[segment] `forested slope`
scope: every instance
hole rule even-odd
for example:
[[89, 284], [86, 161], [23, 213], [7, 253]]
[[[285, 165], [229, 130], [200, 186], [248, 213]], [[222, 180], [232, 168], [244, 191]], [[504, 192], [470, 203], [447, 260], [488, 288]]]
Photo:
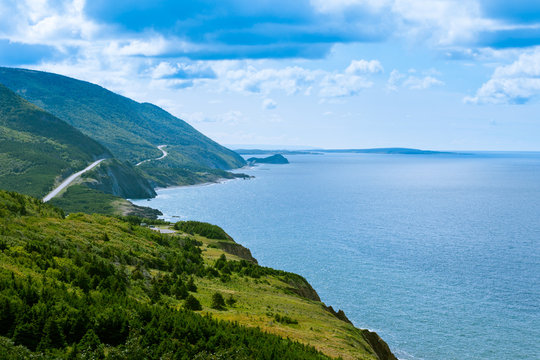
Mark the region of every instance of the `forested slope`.
[[[99, 215], [73, 214], [66, 218], [61, 210], [30, 197], [11, 192], [0, 191], [0, 358], [19, 359], [35, 358], [80, 359], [320, 359], [341, 356], [346, 359], [394, 360], [386, 345], [376, 334], [355, 328], [349, 323], [340, 319], [315, 298], [316, 294], [302, 276], [259, 266], [252, 261], [222, 251], [242, 247], [210, 224], [188, 224], [191, 235], [180, 232], [172, 235], [165, 235], [139, 225], [143, 220], [137, 217], [116, 218]], [[144, 220], [157, 226], [167, 226], [161, 221]], [[200, 236], [201, 232], [209, 236], [217, 234], [218, 240]]]
[[0, 82], [24, 98], [50, 112], [105, 145], [118, 159], [128, 161], [133, 165], [143, 160], [160, 157], [161, 153], [156, 146], [164, 144], [168, 145], [169, 156], [157, 165], [163, 164], [164, 168], [177, 168], [182, 167], [228, 169], [240, 167], [245, 164], [244, 159], [234, 152], [218, 144], [202, 134], [185, 122], [154, 105], [146, 103], [139, 103], [91, 83], [55, 74], [30, 70], [0, 67]]
[[25, 100], [4, 86], [0, 85], [0, 188], [17, 191], [40, 197], [46, 195], [53, 187], [55, 183], [71, 174], [84, 168], [96, 159], [111, 157], [111, 153], [105, 147], [65, 122]]

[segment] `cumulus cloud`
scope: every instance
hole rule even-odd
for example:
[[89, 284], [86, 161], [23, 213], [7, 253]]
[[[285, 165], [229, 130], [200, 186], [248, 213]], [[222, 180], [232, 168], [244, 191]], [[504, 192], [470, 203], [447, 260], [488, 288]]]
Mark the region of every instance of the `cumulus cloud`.
[[352, 60], [350, 64], [346, 69], [345, 72], [352, 75], [358, 75], [368, 73], [375, 73], [382, 72], [383, 68], [381, 64], [378, 60], [371, 60], [369, 61], [361, 59], [362, 60]]
[[392, 91], [397, 91], [400, 87], [405, 88], [412, 90], [423, 90], [428, 89], [434, 86], [440, 86], [444, 85], [444, 82], [435, 77], [438, 73], [432, 70], [430, 71], [425, 71], [418, 75], [416, 69], [410, 69], [407, 74], [398, 72], [395, 68], [390, 74], [389, 78], [387, 82], [387, 88]]
[[[540, 43], [540, 7], [531, 1], [517, 0], [510, 3], [500, 0], [336, 0], [332, 1], [314, 0], [284, 0], [252, 2], [229, 0], [214, 2], [203, 0], [182, 1], [170, 0], [159, 1], [149, 0], [128, 1], [88, 0], [22, 0], [0, 2], [0, 13], [7, 14], [0, 24], [0, 39], [14, 43], [55, 47], [61, 58], [81, 58], [97, 47], [104, 54], [111, 56], [125, 56], [124, 60], [136, 61], [134, 57], [167, 58], [189, 58], [193, 60], [284, 58], [323, 58], [330, 52], [334, 44], [381, 41], [397, 36], [413, 41], [426, 41], [437, 47], [529, 47]], [[357, 71], [373, 71], [375, 64], [360, 63]], [[34, 63], [39, 63], [45, 58], [36, 51]]]
[[296, 94], [308, 88], [315, 80], [319, 71], [306, 69], [299, 66], [291, 66], [279, 69], [273, 68], [267, 68], [259, 69], [252, 65], [241, 68], [225, 68], [217, 71], [222, 81], [222, 87], [226, 89], [239, 92], [258, 93], [267, 94], [276, 90], [283, 91], [288, 95]]
[[528, 102], [537, 97], [540, 92], [540, 48], [535, 50], [521, 54], [517, 60], [509, 65], [501, 66], [496, 68], [490, 80], [483, 84], [473, 97], [467, 97], [463, 100], [468, 103], [484, 104], [489, 103], [502, 104], [506, 103], [511, 104], [522, 104]]
[[[355, 96], [377, 84], [375, 78], [385, 71], [379, 60], [355, 59], [344, 69], [315, 69], [300, 61], [294, 66], [283, 67], [262, 59], [300, 58], [309, 59], [326, 57], [334, 44], [383, 41], [390, 38], [430, 44], [448, 59], [481, 61], [501, 61], [496, 54], [498, 48], [511, 53], [521, 47], [526, 52], [512, 64], [498, 67], [491, 77], [467, 102], [478, 103], [521, 103], [530, 101], [540, 89], [535, 66], [539, 53], [530, 49], [540, 43], [540, 6], [531, 1], [517, 0], [511, 3], [500, 0], [337, 0], [259, 1], [227, 0], [216, 2], [201, 0], [186, 1], [118, 0], [113, 2], [106, 0], [9, 0], [0, 2], [0, 13], [7, 14], [0, 24], [0, 65], [23, 66], [56, 72], [95, 82], [128, 96], [141, 100], [144, 86], [137, 90], [129, 84], [136, 80], [157, 88], [184, 89], [203, 85], [212, 91], [227, 91], [258, 95], [263, 99], [274, 97], [273, 92], [312, 95], [327, 99]], [[440, 75], [427, 72], [400, 72], [395, 70], [390, 73], [386, 86], [392, 91], [401, 88], [420, 90], [444, 85]]]
[[493, 26], [493, 21], [484, 18], [481, 13], [478, 1], [474, 0], [435, 0], [431, 1], [411, 0], [395, 0], [391, 6], [392, 10], [398, 16], [398, 24], [396, 34], [417, 41], [422, 38], [435, 46], [448, 46], [456, 44], [467, 44], [473, 42], [478, 31], [488, 29]]
[[[21, 0], [0, 2], [0, 13], [7, 14], [0, 24], [0, 37], [5, 54], [0, 60], [3, 64], [14, 65], [40, 64], [48, 60], [71, 62], [75, 67], [80, 62], [88, 62], [90, 55], [106, 59], [94, 59], [104, 67], [116, 61], [140, 63], [139, 58], [149, 58], [152, 66], [166, 59], [172, 64], [180, 59], [203, 60], [289, 58], [322, 58], [329, 54], [334, 44], [381, 41], [398, 36], [411, 41], [426, 41], [448, 53], [447, 49], [451, 48], [451, 55], [458, 55], [471, 48], [486, 47], [500, 48], [533, 46], [540, 43], [540, 6], [525, 0], [517, 0], [510, 4], [501, 0], [337, 0], [331, 1], [315, 0], [246, 2], [238, 0], [211, 2], [204, 0], [183, 1], [119, 0], [113, 2], [106, 0]], [[382, 66], [374, 60], [359, 60], [351, 63], [345, 73], [358, 76], [368, 73], [383, 72]], [[188, 69], [179, 69], [174, 76], [186, 79], [211, 78], [211, 71], [204, 74]], [[24, 56], [15, 57], [16, 49], [24, 49]]]
[[298, 66], [290, 66], [282, 68], [259, 68], [254, 65], [239, 67], [237, 62], [231, 62], [214, 66], [221, 91], [228, 91], [259, 94], [267, 96], [273, 92], [281, 92], [287, 95], [302, 94], [309, 96], [314, 91], [319, 96], [324, 98], [356, 96], [363, 90], [371, 87], [375, 84], [368, 77], [382, 71], [383, 67], [378, 60], [353, 60], [347, 68], [339, 72], [331, 72], [323, 70], [313, 70]]
[[0, 36], [5, 37], [11, 40], [34, 44], [53, 45], [59, 47], [82, 45], [85, 40], [92, 38], [105, 29], [107, 25], [99, 25], [87, 18], [84, 12], [84, 0], [48, 0], [41, 1], [21, 0], [16, 2], [16, 6], [8, 7], [9, 11], [1, 13], [8, 18], [5, 22], [15, 24], [8, 28], [0, 28]]
[[330, 74], [325, 76], [321, 81], [319, 95], [324, 98], [332, 98], [345, 97], [357, 95], [363, 90], [373, 86], [373, 82], [370, 81], [363, 77], [354, 75], [348, 75], [339, 73], [337, 74]]
[[210, 65], [203, 62], [187, 63], [173, 63], [165, 61], [161, 61], [158, 65], [151, 69], [152, 77], [158, 79], [207, 79], [216, 78], [216, 75]]

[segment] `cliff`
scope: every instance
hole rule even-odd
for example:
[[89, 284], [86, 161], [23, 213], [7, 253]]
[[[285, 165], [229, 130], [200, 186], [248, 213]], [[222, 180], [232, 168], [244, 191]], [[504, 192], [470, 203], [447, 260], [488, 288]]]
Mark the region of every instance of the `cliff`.
[[110, 159], [101, 163], [96, 169], [84, 174], [84, 178], [87, 186], [93, 189], [124, 198], [138, 199], [155, 197], [156, 193], [149, 181], [144, 177], [142, 173], [128, 163], [122, 162], [116, 159]]
[[[337, 311], [323, 303], [316, 291], [305, 278], [297, 274], [260, 266], [249, 265], [238, 273], [256, 277], [254, 282], [231, 281], [227, 274], [234, 276], [235, 262], [257, 264], [256, 260], [248, 249], [237, 243], [224, 231], [215, 225], [193, 221], [181, 221], [174, 225], [178, 232], [177, 236], [193, 235], [201, 244], [203, 256], [208, 263], [217, 265], [220, 270], [225, 270], [225, 275], [221, 274], [219, 287], [223, 293], [232, 294], [242, 299], [243, 305], [237, 308], [230, 308], [226, 312], [210, 310], [211, 314], [217, 318], [232, 321], [237, 321], [243, 325], [257, 327], [269, 332], [311, 345], [329, 356], [352, 359], [397, 360], [385, 342], [374, 332], [356, 328], [341, 309]], [[206, 283], [214, 289], [215, 284]]]

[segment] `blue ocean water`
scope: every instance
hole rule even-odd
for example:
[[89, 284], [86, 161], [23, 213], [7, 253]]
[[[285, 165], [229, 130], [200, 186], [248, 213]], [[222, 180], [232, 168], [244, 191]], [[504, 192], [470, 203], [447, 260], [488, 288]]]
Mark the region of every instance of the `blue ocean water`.
[[472, 155], [406, 155], [350, 154], [302, 155], [289, 156], [290, 165], [263, 165], [241, 171], [256, 177], [250, 180], [235, 180], [213, 185], [160, 189], [157, 198], [135, 203], [160, 209], [168, 220], [193, 219], [219, 224], [238, 242], [250, 248], [260, 264], [299, 273], [306, 277], [327, 304], [344, 310], [355, 325], [377, 331], [400, 359], [540, 359], [540, 153], [476, 153]]

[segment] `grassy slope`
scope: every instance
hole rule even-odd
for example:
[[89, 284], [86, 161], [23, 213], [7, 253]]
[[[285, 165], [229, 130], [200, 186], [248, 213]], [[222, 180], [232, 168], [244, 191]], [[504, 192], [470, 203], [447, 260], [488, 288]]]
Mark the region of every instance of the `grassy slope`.
[[128, 201], [120, 197], [109, 194], [90, 188], [83, 183], [79, 183], [69, 187], [57, 197], [51, 199], [50, 203], [60, 208], [67, 214], [71, 213], [82, 212], [90, 214], [95, 213], [106, 215], [135, 215], [150, 218], [155, 218], [162, 214], [159, 210], [135, 205]]
[[[251, 279], [234, 274], [229, 281], [225, 282], [206, 279], [200, 279], [197, 283], [199, 290], [199, 296], [205, 312], [210, 312], [214, 318], [237, 322], [247, 326], [260, 328], [264, 331], [311, 345], [320, 351], [332, 357], [340, 357], [344, 359], [378, 359], [373, 349], [366, 339], [369, 335], [367, 331], [356, 328], [352, 325], [337, 318], [325, 309], [323, 303], [299, 296], [289, 282], [284, 281], [280, 276], [264, 276], [259, 279]], [[224, 253], [229, 260], [238, 261], [242, 258], [225, 252], [219, 248], [223, 240], [215, 240], [196, 235], [195, 238], [203, 243], [203, 256], [207, 265], [212, 265]], [[226, 311], [211, 309], [212, 294], [217, 291], [221, 292], [226, 298], [231, 295], [239, 301], [232, 307], [228, 307]], [[275, 321], [275, 314], [282, 316], [287, 316], [294, 320], [299, 324], [285, 324]]]
[[[303, 279], [297, 275], [260, 267], [246, 262], [239, 262], [240, 258], [228, 254], [227, 267], [239, 266], [242, 271], [225, 272], [224, 267], [217, 267], [217, 260], [224, 253], [220, 248], [223, 241], [234, 244], [233, 240], [215, 240], [195, 236], [201, 243], [187, 252], [181, 247], [191, 237], [184, 234], [160, 235], [146, 228], [131, 225], [123, 221], [105, 216], [76, 214], [64, 219], [51, 206], [44, 206], [32, 199], [21, 201], [19, 197], [0, 192], [0, 277], [33, 278], [35, 282], [46, 278], [48, 283], [64, 284], [65, 291], [82, 295], [79, 285], [78, 266], [90, 260], [99, 262], [101, 267], [113, 266], [127, 280], [126, 291], [128, 298], [142, 304], [150, 304], [157, 301], [153, 308], [165, 312], [183, 308], [184, 300], [161, 292], [157, 300], [153, 294], [155, 285], [162, 276], [176, 273], [193, 274], [198, 289], [194, 294], [200, 301], [203, 307], [201, 314], [210, 314], [213, 318], [231, 321], [314, 346], [329, 356], [341, 356], [347, 359], [378, 359], [369, 341], [373, 334], [356, 328], [338, 319], [323, 308], [323, 304], [297, 295], [295, 286], [302, 286]], [[109, 277], [101, 282], [93, 279], [89, 282], [96, 288], [90, 291], [93, 307], [99, 305], [107, 297], [106, 284], [111, 284]], [[211, 309], [211, 297], [217, 290], [228, 298], [231, 294], [237, 302], [233, 305], [228, 305], [226, 310]], [[296, 351], [307, 351], [303, 356], [297, 355], [288, 358], [309, 358], [313, 353], [290, 343], [287, 348]], [[20, 331], [2, 327], [3, 335], [21, 340]], [[12, 352], [27, 353], [0, 340], [0, 352], [5, 348]], [[275, 315], [286, 316], [299, 323], [287, 324], [276, 321]], [[107, 347], [108, 351], [129, 351], [127, 343], [115, 348]], [[139, 342], [144, 342], [145, 337], [134, 330]], [[54, 259], [47, 260], [46, 252], [56, 253]], [[122, 298], [121, 293], [111, 293], [115, 298]], [[62, 317], [57, 321], [60, 327], [64, 326]], [[57, 354], [70, 352], [66, 350], [55, 350]], [[202, 254], [202, 263], [197, 260], [198, 253]], [[233, 326], [228, 332], [241, 331]], [[185, 263], [186, 255], [194, 260]], [[100, 324], [94, 321], [91, 317], [88, 324]], [[163, 348], [159, 346], [150, 348], [155, 351]], [[10, 219], [5, 215], [18, 214]], [[28, 341], [40, 341], [30, 337]], [[123, 311], [134, 311], [126, 307]], [[264, 344], [271, 343], [271, 337]]]
[[91, 359], [96, 358], [125, 359], [218, 359], [222, 358], [259, 359], [279, 358], [284, 359], [322, 359], [327, 358], [309, 347], [228, 322], [219, 322], [187, 310], [175, 310], [176, 298], [170, 296], [171, 283], [163, 282], [162, 276], [165, 272], [176, 278], [176, 284], [189, 283], [188, 278], [205, 270], [199, 250], [191, 240], [173, 239], [115, 218], [78, 214], [64, 220], [62, 213], [49, 205], [16, 193], [0, 192], [0, 303], [0, 358], [21, 359], [33, 358], [62, 359]]
[[83, 132], [99, 141], [110, 149], [116, 157], [134, 164], [142, 160], [159, 157], [161, 153], [155, 146], [163, 144], [169, 145], [167, 149], [169, 156], [164, 160], [153, 165], [176, 168], [188, 166], [227, 169], [243, 166], [245, 162], [239, 155], [209, 139], [182, 120], [175, 117], [158, 107], [147, 103], [139, 103], [109, 91], [97, 85], [50, 73], [10, 68], [0, 68], [0, 82], [30, 101], [66, 121]]
[[63, 121], [46, 112], [25, 100], [0, 84], [0, 184], [3, 189], [13, 190], [40, 197], [46, 195], [61, 178], [80, 170], [97, 158], [112, 156], [106, 148]]

